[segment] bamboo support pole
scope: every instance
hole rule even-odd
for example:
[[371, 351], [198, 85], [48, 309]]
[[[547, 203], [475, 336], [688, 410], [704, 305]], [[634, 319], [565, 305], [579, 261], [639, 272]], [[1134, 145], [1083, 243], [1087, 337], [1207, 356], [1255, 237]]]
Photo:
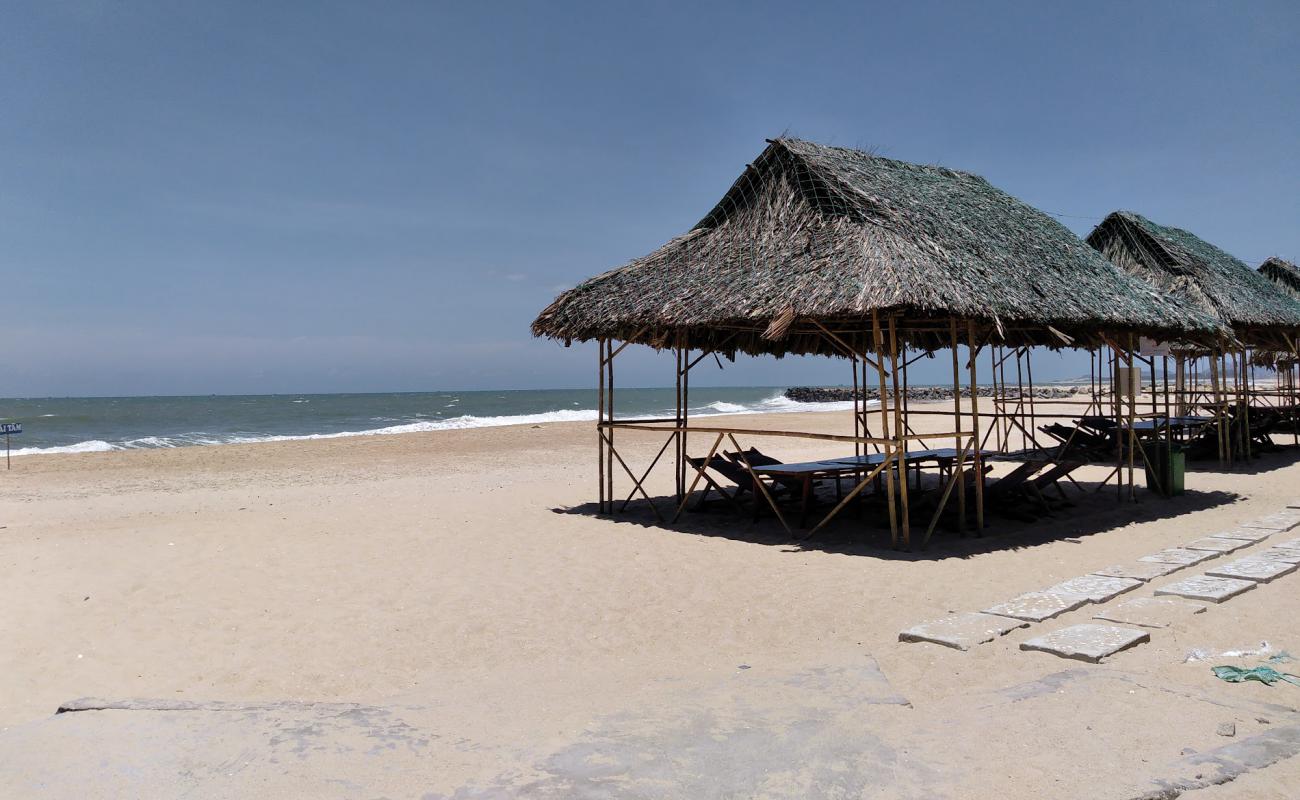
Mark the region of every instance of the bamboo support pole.
[[[860, 436], [862, 419], [861, 414], [861, 406], [865, 398], [860, 396], [858, 376], [859, 376], [858, 359], [855, 353], [851, 358], [851, 366], [853, 374], [852, 386], [854, 427], [854, 436]], [[862, 455], [861, 443], [855, 442], [854, 451], [855, 457]]]
[[[689, 397], [690, 371], [696, 362], [690, 362], [691, 347], [683, 346], [683, 353], [682, 398], [682, 415], [681, 447], [684, 459], [689, 456], [689, 430], [690, 402]], [[703, 359], [703, 352], [699, 358]]]
[[972, 431], [976, 443], [972, 459], [975, 473], [976, 536], [982, 536], [984, 525], [984, 476], [981, 450], [982, 446], [979, 434], [979, 412], [977, 370], [976, 363], [977, 344], [974, 321], [967, 321], [968, 345], [971, 351], [969, 362], [971, 402], [972, 408]]
[[[680, 504], [684, 491], [684, 474], [685, 458], [680, 431], [674, 431], [673, 436], [675, 448], [674, 471], [675, 501]], [[678, 428], [682, 427], [682, 400], [681, 387], [683, 356], [679, 335], [677, 344], [674, 348], [675, 360], [675, 404], [674, 425]]]
[[[873, 339], [876, 350], [876, 358], [879, 383], [879, 397], [881, 416], [881, 436], [885, 441], [887, 463], [895, 456], [895, 451], [889, 442], [890, 434], [886, 383], [884, 345], [878, 312], [873, 311], [872, 316]], [[892, 467], [884, 471], [891, 533], [891, 546], [897, 550], [899, 544], [899, 537], [893, 480], [895, 469]]]
[[[953, 412], [954, 422], [954, 428], [957, 432], [962, 430], [960, 366], [958, 352], [959, 338], [956, 318], [950, 318], [950, 329], [952, 360], [953, 394], [954, 408]], [[965, 481], [961, 480], [958, 487], [958, 523], [960, 536], [965, 536], [967, 524]], [[954, 472], [961, 474], [964, 462], [962, 457], [964, 453], [961, 448], [960, 444], [962, 440], [960, 435], [954, 437], [955, 448], [960, 452]]]
[[605, 477], [605, 447], [602, 427], [605, 421], [604, 417], [605, 401], [605, 372], [606, 362], [605, 358], [606, 340], [600, 339], [598, 343], [598, 363], [599, 367], [598, 386], [598, 415], [597, 426], [598, 450], [598, 474], [599, 492], [598, 507], [599, 513], [606, 513]]
[[[606, 412], [606, 420], [612, 424], [615, 420], [614, 407], [615, 382], [614, 371], [614, 357], [622, 350], [621, 346], [618, 351], [611, 352], [607, 361], [607, 372], [608, 386], [606, 394], [607, 407]], [[609, 499], [611, 514], [613, 510], [614, 488], [614, 468], [612, 452], [614, 445], [614, 440], [611, 434], [607, 439], [607, 443], [610, 453], [606, 459], [607, 481], [606, 495]], [[612, 339], [609, 346], [613, 346]]]
[[[902, 408], [905, 403], [905, 392], [900, 397], [898, 367], [898, 349], [895, 317], [891, 315], [888, 321], [889, 329], [890, 369], [893, 374], [892, 380], [894, 413], [894, 437], [898, 450], [895, 450], [897, 470], [900, 478], [899, 485], [901, 513], [901, 531], [903, 548], [910, 550], [910, 515], [908, 489], [907, 437], [903, 432]], [[901, 449], [901, 457], [897, 452]]]

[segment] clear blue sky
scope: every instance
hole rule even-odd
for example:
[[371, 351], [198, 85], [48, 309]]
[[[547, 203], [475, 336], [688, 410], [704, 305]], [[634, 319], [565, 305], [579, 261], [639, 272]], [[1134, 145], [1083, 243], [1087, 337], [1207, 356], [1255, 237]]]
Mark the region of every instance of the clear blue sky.
[[[0, 395], [365, 391], [592, 385], [595, 349], [532, 340], [526, 326], [560, 289], [653, 249], [699, 220], [771, 136], [781, 133], [974, 171], [1085, 234], [1107, 211], [1123, 207], [1195, 232], [1253, 265], [1272, 254], [1300, 258], [1300, 3], [684, 3], [114, 2], [0, 3], [0, 262], [5, 338], [0, 370]], [[754, 361], [700, 379], [741, 385], [845, 381], [840, 361]], [[619, 371], [626, 385], [663, 385], [669, 377], [650, 356], [635, 353]], [[1076, 358], [1051, 368], [1070, 375], [1085, 369]]]

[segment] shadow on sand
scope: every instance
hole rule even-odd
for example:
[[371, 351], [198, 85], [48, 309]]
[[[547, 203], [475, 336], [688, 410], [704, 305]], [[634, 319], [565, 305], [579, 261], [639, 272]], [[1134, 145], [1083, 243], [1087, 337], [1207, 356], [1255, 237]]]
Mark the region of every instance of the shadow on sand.
[[[716, 499], [699, 508], [694, 498], [675, 523], [669, 522], [677, 506], [671, 495], [652, 498], [664, 521], [658, 519], [647, 501], [639, 498], [612, 515], [599, 515], [596, 502], [552, 510], [557, 513], [590, 516], [615, 523], [785, 548], [788, 552], [819, 551], [894, 560], [929, 560], [967, 557], [993, 551], [1021, 549], [1105, 532], [1136, 522], [1174, 518], [1239, 501], [1242, 496], [1228, 491], [1189, 490], [1179, 497], [1165, 498], [1144, 489], [1140, 472], [1137, 478], [1136, 500], [1130, 500], [1126, 487], [1122, 501], [1114, 483], [1100, 488], [1097, 483], [1062, 484], [1061, 490], [1051, 492], [1052, 510], [1047, 513], [1036, 507], [1030, 516], [1020, 512], [1027, 506], [1004, 507], [990, 502], [983, 536], [960, 535], [952, 515], [945, 515], [924, 551], [920, 546], [937, 491], [933, 481], [912, 492], [912, 551], [896, 550], [891, 546], [887, 510], [882, 498], [869, 494], [864, 501], [850, 506], [822, 530], [809, 537], [809, 531], [834, 505], [834, 491], [823, 485], [805, 528], [799, 528], [799, 503], [782, 502], [782, 509], [795, 534], [789, 536], [768, 508], [755, 521], [752, 501], [743, 502], [743, 514], [730, 504]], [[1233, 466], [1229, 474], [1261, 474], [1284, 468], [1300, 460], [1300, 449], [1284, 448]], [[1200, 475], [1221, 472], [1215, 464], [1199, 463], [1189, 469]]]
[[1251, 475], [1272, 472], [1300, 461], [1300, 447], [1288, 444], [1281, 444], [1263, 453], [1257, 453], [1247, 462], [1236, 462], [1227, 468], [1220, 466], [1215, 459], [1188, 461], [1186, 471], [1200, 474], [1209, 473], [1242, 474]]
[[[807, 538], [792, 538], [769, 511], [756, 521], [747, 513], [742, 516], [724, 504], [713, 503], [702, 510], [685, 510], [675, 523], [659, 522], [644, 499], [629, 503], [626, 510], [609, 515], [598, 515], [596, 502], [552, 510], [558, 513], [591, 516], [614, 523], [786, 548], [788, 552], [819, 551], [892, 560], [917, 561], [967, 557], [1000, 550], [1016, 550], [1105, 532], [1137, 522], [1178, 517], [1236, 502], [1243, 498], [1232, 492], [1191, 490], [1175, 498], [1162, 498], [1139, 487], [1136, 501], [1118, 501], [1113, 483], [1096, 492], [1097, 483], [1083, 483], [1065, 490], [1068, 503], [1034, 520], [1017, 519], [991, 508], [986, 512], [984, 535], [977, 537], [969, 530], [964, 538], [950, 521], [939, 523], [926, 550], [918, 547], [930, 515], [922, 513], [923, 521], [912, 525], [913, 550], [893, 550], [885, 504], [868, 500], [860, 511], [848, 509], [824, 528]], [[782, 508], [797, 537], [802, 537], [834, 503], [822, 502], [811, 512], [809, 528], [794, 528], [798, 518], [797, 506]], [[674, 508], [673, 496], [653, 498], [666, 520]]]

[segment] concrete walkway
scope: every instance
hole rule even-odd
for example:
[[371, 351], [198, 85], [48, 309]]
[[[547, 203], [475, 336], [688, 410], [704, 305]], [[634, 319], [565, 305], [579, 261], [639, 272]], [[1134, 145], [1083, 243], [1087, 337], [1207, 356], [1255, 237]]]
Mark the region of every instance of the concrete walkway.
[[[1300, 713], [1288, 706], [1252, 701], [1241, 691], [1212, 696], [1150, 684], [1140, 676], [1105, 666], [1080, 666], [991, 692], [955, 695], [928, 708], [915, 708], [899, 695], [872, 659], [854, 664], [775, 675], [744, 669], [712, 686], [682, 692], [675, 705], [622, 711], [594, 720], [581, 736], [525, 752], [501, 751], [501, 770], [451, 787], [442, 783], [443, 766], [460, 753], [494, 745], [466, 740], [439, 726], [437, 710], [415, 706], [381, 707], [344, 704], [120, 702], [86, 700], [67, 704], [62, 713], [0, 733], [0, 796], [37, 800], [107, 798], [459, 798], [599, 798], [839, 797], [962, 798], [996, 796], [1004, 769], [1058, 771], [1061, 786], [1088, 785], [1096, 797], [1173, 797], [1185, 789], [1221, 782], [1300, 753]], [[1238, 739], [1215, 738], [1206, 722], [1232, 713], [1269, 721], [1266, 730]], [[1124, 758], [1128, 744], [1157, 730], [1169, 739], [1171, 758], [1159, 764]], [[1075, 711], [1084, 703], [1109, 710], [1086, 725]], [[1064, 758], [1052, 743], [1066, 743], [1072, 752]]]

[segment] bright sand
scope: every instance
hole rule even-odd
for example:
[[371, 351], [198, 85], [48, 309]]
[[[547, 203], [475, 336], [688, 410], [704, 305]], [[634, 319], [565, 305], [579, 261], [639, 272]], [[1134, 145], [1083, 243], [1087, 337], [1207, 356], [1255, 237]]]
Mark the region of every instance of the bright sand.
[[[1086, 496], [1068, 489], [1080, 508], [1034, 525], [991, 516], [987, 538], [962, 540], [941, 530], [928, 553], [893, 554], [877, 528], [864, 544], [851, 517], [814, 543], [793, 544], [770, 517], [757, 524], [721, 510], [685, 515], [678, 529], [658, 525], [643, 511], [613, 519], [563, 511], [594, 500], [596, 446], [591, 423], [560, 423], [392, 436], [21, 458], [0, 481], [0, 728], [43, 717], [75, 697], [423, 703], [437, 708], [448, 741], [426, 778], [441, 791], [519, 768], [529, 754], [572, 739], [594, 720], [675, 706], [689, 690], [735, 674], [739, 664], [771, 673], [857, 663], [869, 653], [912, 706], [888, 724], [920, 754], [952, 737], [976, 741], [987, 735], [975, 697], [1068, 669], [1121, 670], [1147, 687], [1140, 694], [1106, 691], [1041, 723], [1036, 739], [990, 749], [969, 796], [1070, 797], [1102, 763], [1107, 775], [1137, 774], [1178, 758], [1183, 748], [1208, 749], [1229, 741], [1214, 734], [1216, 723], [1235, 720], [1239, 739], [1270, 727], [1232, 703], [1300, 704], [1300, 687], [1224, 684], [1203, 664], [1182, 664], [1188, 649], [1270, 644], [1300, 653], [1300, 575], [1290, 576], [1152, 635], [1152, 641], [1096, 667], [1017, 650], [1019, 642], [1096, 613], [1090, 606], [965, 652], [897, 641], [899, 630], [949, 612], [979, 609], [1078, 575], [1202, 537], [1279, 510], [1300, 496], [1300, 468], [1293, 451], [1259, 458], [1248, 472], [1190, 471], [1183, 498], [1117, 505], [1113, 488]], [[1294, 759], [1194, 797], [1289, 797], [1300, 785]], [[726, 417], [727, 425], [840, 432], [851, 426], [847, 412]], [[741, 439], [786, 460], [840, 455], [843, 444], [791, 439]], [[639, 472], [663, 442], [647, 434], [618, 433], [619, 450]], [[672, 477], [666, 468], [652, 484], [654, 494], [667, 495]], [[944, 708], [944, 727], [925, 719], [931, 708]], [[1106, 470], [1092, 467], [1082, 475], [1095, 482]], [[1223, 698], [1228, 707], [1187, 697]], [[1195, 566], [1152, 585], [1195, 573]], [[452, 734], [476, 747], [451, 746]], [[1014, 722], [1015, 705], [997, 712]]]

